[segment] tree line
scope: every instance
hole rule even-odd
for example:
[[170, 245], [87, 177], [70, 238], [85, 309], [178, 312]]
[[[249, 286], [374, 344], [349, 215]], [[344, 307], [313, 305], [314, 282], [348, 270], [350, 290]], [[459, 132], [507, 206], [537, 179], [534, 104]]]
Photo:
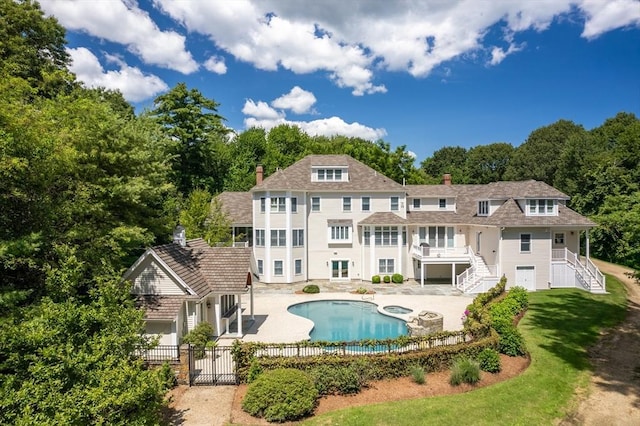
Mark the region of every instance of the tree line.
[[229, 224], [212, 197], [223, 191], [248, 191], [255, 183], [255, 165], [262, 164], [266, 176], [310, 154], [348, 154], [398, 182], [411, 184], [440, 183], [443, 173], [452, 173], [454, 183], [483, 183], [506, 179], [539, 179], [555, 186], [573, 197], [570, 206], [601, 224], [593, 233], [592, 252], [602, 258], [640, 268], [640, 197], [639, 192], [640, 124], [635, 115], [620, 113], [592, 131], [565, 120], [534, 131], [520, 147], [499, 143], [469, 148], [445, 147], [420, 163], [402, 145], [394, 149], [387, 142], [340, 136], [311, 136], [291, 125], [233, 132], [218, 111], [220, 104], [181, 83], [155, 100], [153, 109], [137, 114], [119, 92], [84, 87], [68, 69], [70, 59], [65, 50], [65, 29], [53, 18], [45, 16], [36, 1], [0, 0], [0, 390], [0, 424], [60, 423], [65, 424], [157, 424], [168, 377], [161, 371], [148, 370], [131, 355], [135, 347], [154, 344], [140, 334], [144, 327], [141, 315], [120, 276], [148, 246], [169, 241], [172, 229], [179, 221], [187, 226], [190, 238], [202, 236], [215, 242], [229, 237]]

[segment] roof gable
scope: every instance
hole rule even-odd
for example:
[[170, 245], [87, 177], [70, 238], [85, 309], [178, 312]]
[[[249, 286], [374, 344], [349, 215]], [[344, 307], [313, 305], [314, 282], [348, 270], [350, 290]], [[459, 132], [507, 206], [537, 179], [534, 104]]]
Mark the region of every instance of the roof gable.
[[[403, 186], [359, 161], [347, 155], [309, 155], [283, 170], [279, 170], [268, 177], [260, 184], [253, 187], [251, 191], [282, 190], [318, 191], [336, 191], [401, 192], [405, 190]], [[311, 182], [312, 169], [320, 167], [348, 167], [348, 181], [335, 181]]]

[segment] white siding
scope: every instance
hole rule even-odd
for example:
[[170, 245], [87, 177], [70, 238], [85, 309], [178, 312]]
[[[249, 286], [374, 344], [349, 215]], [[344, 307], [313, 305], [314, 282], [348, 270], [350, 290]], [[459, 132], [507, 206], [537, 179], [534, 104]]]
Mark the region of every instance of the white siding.
[[[551, 257], [551, 241], [550, 237], [551, 233], [548, 228], [506, 228], [502, 233], [501, 268], [501, 273], [507, 276], [507, 288], [515, 285], [516, 281], [516, 266], [534, 266], [536, 275], [536, 289], [545, 289], [549, 288]], [[520, 253], [520, 235], [524, 233], [531, 234], [531, 251], [528, 253]]]
[[176, 345], [175, 327], [175, 322], [171, 321], [150, 321], [145, 323], [145, 334], [152, 337], [159, 337], [159, 345]]
[[152, 256], [147, 256], [137, 270], [141, 271], [136, 277], [132, 279], [133, 283], [132, 294], [138, 294], [176, 295], [182, 295], [186, 293], [169, 275], [155, 260]]

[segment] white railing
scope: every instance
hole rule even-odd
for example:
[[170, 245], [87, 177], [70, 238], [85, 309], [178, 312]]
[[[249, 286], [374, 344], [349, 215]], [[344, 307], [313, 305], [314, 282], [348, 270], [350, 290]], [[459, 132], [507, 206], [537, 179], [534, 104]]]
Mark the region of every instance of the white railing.
[[604, 276], [590, 259], [586, 258], [583, 264], [578, 255], [570, 251], [566, 248], [561, 249], [552, 249], [552, 261], [559, 262], [565, 262], [569, 265], [574, 268], [576, 274], [576, 278], [583, 288], [588, 291], [605, 291], [606, 287], [605, 278]]
[[435, 258], [442, 257], [455, 257], [466, 256], [468, 253], [468, 247], [451, 247], [445, 248], [415, 245], [415, 243], [412, 247], [412, 251], [414, 255], [421, 257]]
[[456, 276], [456, 287], [463, 292], [467, 293], [478, 287], [488, 278], [493, 278], [497, 277], [497, 265], [487, 265], [482, 258], [477, 257], [470, 246], [466, 248], [469, 255], [470, 267], [460, 274]]

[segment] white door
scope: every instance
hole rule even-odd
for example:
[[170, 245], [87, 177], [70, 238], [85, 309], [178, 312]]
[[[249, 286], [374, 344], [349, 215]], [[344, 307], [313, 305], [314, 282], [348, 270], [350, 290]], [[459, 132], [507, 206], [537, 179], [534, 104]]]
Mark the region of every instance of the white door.
[[535, 274], [535, 266], [516, 266], [516, 283], [515, 285], [523, 287], [526, 289], [531, 291], [536, 289]]

